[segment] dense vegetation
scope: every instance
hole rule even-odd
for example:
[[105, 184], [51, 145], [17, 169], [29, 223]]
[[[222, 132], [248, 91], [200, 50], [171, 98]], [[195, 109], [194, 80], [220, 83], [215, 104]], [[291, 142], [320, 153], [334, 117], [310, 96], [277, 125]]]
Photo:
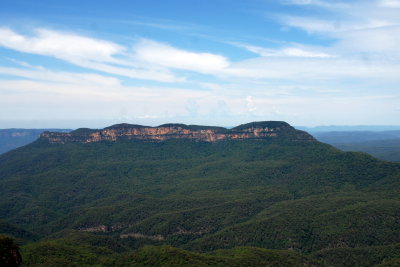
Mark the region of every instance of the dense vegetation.
[[270, 250], [258, 248], [246, 247], [240, 247], [230, 250], [218, 250], [211, 253], [203, 253], [193, 252], [164, 245], [162, 246], [145, 246], [133, 251], [126, 250], [122, 251], [116, 251], [109, 248], [97, 245], [89, 245], [81, 242], [78, 245], [76, 240], [72, 242], [66, 238], [34, 243], [24, 246], [23, 253], [25, 264], [29, 266], [103, 266], [200, 266], [272, 266], [276, 267], [297, 266], [314, 266], [320, 262], [309, 257], [293, 251], [279, 250]]
[[378, 264], [384, 266], [399, 259], [400, 231], [400, 164], [384, 162], [362, 153], [346, 153], [316, 141], [294, 141], [278, 139], [207, 142], [196, 142], [188, 140], [171, 140], [163, 142], [127, 141], [91, 143], [50, 144], [39, 141], [0, 156], [0, 230], [14, 237], [22, 245], [22, 257], [28, 266], [62, 266], [120, 265], [157, 266], [178, 264], [184, 266], [244, 266], [308, 266], [372, 266]]
[[374, 156], [382, 160], [397, 162], [400, 162], [400, 138], [396, 139], [380, 140], [361, 142], [363, 143], [358, 142], [352, 143], [342, 143], [334, 144], [334, 146], [342, 150], [347, 151], [352, 151], [365, 152]]

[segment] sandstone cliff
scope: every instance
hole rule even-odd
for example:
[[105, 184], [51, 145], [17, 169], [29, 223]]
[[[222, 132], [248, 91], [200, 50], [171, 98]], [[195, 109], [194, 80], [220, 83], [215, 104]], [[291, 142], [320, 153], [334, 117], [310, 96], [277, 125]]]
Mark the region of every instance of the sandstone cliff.
[[82, 128], [69, 133], [51, 132], [44, 132], [39, 139], [52, 143], [59, 143], [76, 142], [87, 143], [103, 141], [132, 140], [162, 141], [170, 139], [189, 139], [197, 141], [203, 141], [212, 142], [220, 140], [247, 139], [285, 138], [292, 140], [298, 140], [311, 141], [315, 140], [312, 136], [305, 132], [297, 130], [285, 122], [273, 121], [267, 121], [263, 122], [254, 122], [237, 126], [231, 129], [220, 127], [205, 126], [178, 124], [166, 124], [155, 127], [127, 124], [118, 124], [99, 130]]

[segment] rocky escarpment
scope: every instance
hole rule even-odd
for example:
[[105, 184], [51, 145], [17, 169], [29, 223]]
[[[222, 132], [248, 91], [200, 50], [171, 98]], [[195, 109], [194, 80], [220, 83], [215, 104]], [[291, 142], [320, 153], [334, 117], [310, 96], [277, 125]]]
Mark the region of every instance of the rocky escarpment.
[[132, 140], [162, 141], [170, 139], [191, 139], [191, 140], [212, 142], [220, 140], [249, 139], [282, 138], [293, 140], [300, 140], [311, 141], [315, 140], [312, 136], [305, 132], [297, 130], [285, 122], [273, 121], [267, 121], [263, 122], [254, 122], [237, 126], [231, 129], [227, 129], [222, 127], [202, 126], [179, 124], [166, 124], [155, 127], [127, 124], [118, 124], [99, 130], [82, 128], [69, 133], [51, 132], [46, 132], [41, 135], [40, 139], [51, 143], [61, 143], [76, 142], [87, 143], [103, 141]]

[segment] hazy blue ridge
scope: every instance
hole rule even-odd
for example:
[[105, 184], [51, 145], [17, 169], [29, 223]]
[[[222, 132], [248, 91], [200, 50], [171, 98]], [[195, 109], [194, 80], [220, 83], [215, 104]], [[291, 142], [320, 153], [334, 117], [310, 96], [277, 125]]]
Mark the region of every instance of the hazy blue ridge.
[[28, 144], [34, 141], [38, 138], [40, 134], [46, 131], [67, 132], [72, 131], [69, 129], [26, 129], [13, 128], [9, 129], [0, 129], [0, 154], [4, 153], [11, 150]]
[[318, 132], [313, 134], [319, 141], [330, 144], [342, 150], [347, 151], [365, 152], [380, 159], [390, 161], [400, 162], [400, 131], [378, 131], [374, 132], [370, 131], [348, 131], [346, 132]]

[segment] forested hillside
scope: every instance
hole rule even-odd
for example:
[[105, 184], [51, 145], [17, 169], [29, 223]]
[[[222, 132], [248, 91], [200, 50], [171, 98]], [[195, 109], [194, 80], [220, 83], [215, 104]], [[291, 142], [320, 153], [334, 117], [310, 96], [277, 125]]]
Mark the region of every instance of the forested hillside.
[[[81, 266], [87, 265], [144, 266], [176, 264], [187, 266], [213, 265], [218, 266], [371, 266], [398, 260], [400, 240], [400, 164], [384, 162], [363, 153], [347, 153], [312, 139], [296, 139], [294, 134], [279, 135], [272, 137], [209, 142], [183, 139], [173, 139], [162, 141], [133, 140], [103, 141], [87, 143], [75, 142], [53, 144], [42, 139], [0, 157], [0, 215], [3, 219], [0, 224], [1, 233], [11, 235], [22, 245], [21, 252], [26, 264], [36, 266], [54, 264], [64, 265], [68, 262]], [[259, 127], [255, 123], [251, 129]]]

